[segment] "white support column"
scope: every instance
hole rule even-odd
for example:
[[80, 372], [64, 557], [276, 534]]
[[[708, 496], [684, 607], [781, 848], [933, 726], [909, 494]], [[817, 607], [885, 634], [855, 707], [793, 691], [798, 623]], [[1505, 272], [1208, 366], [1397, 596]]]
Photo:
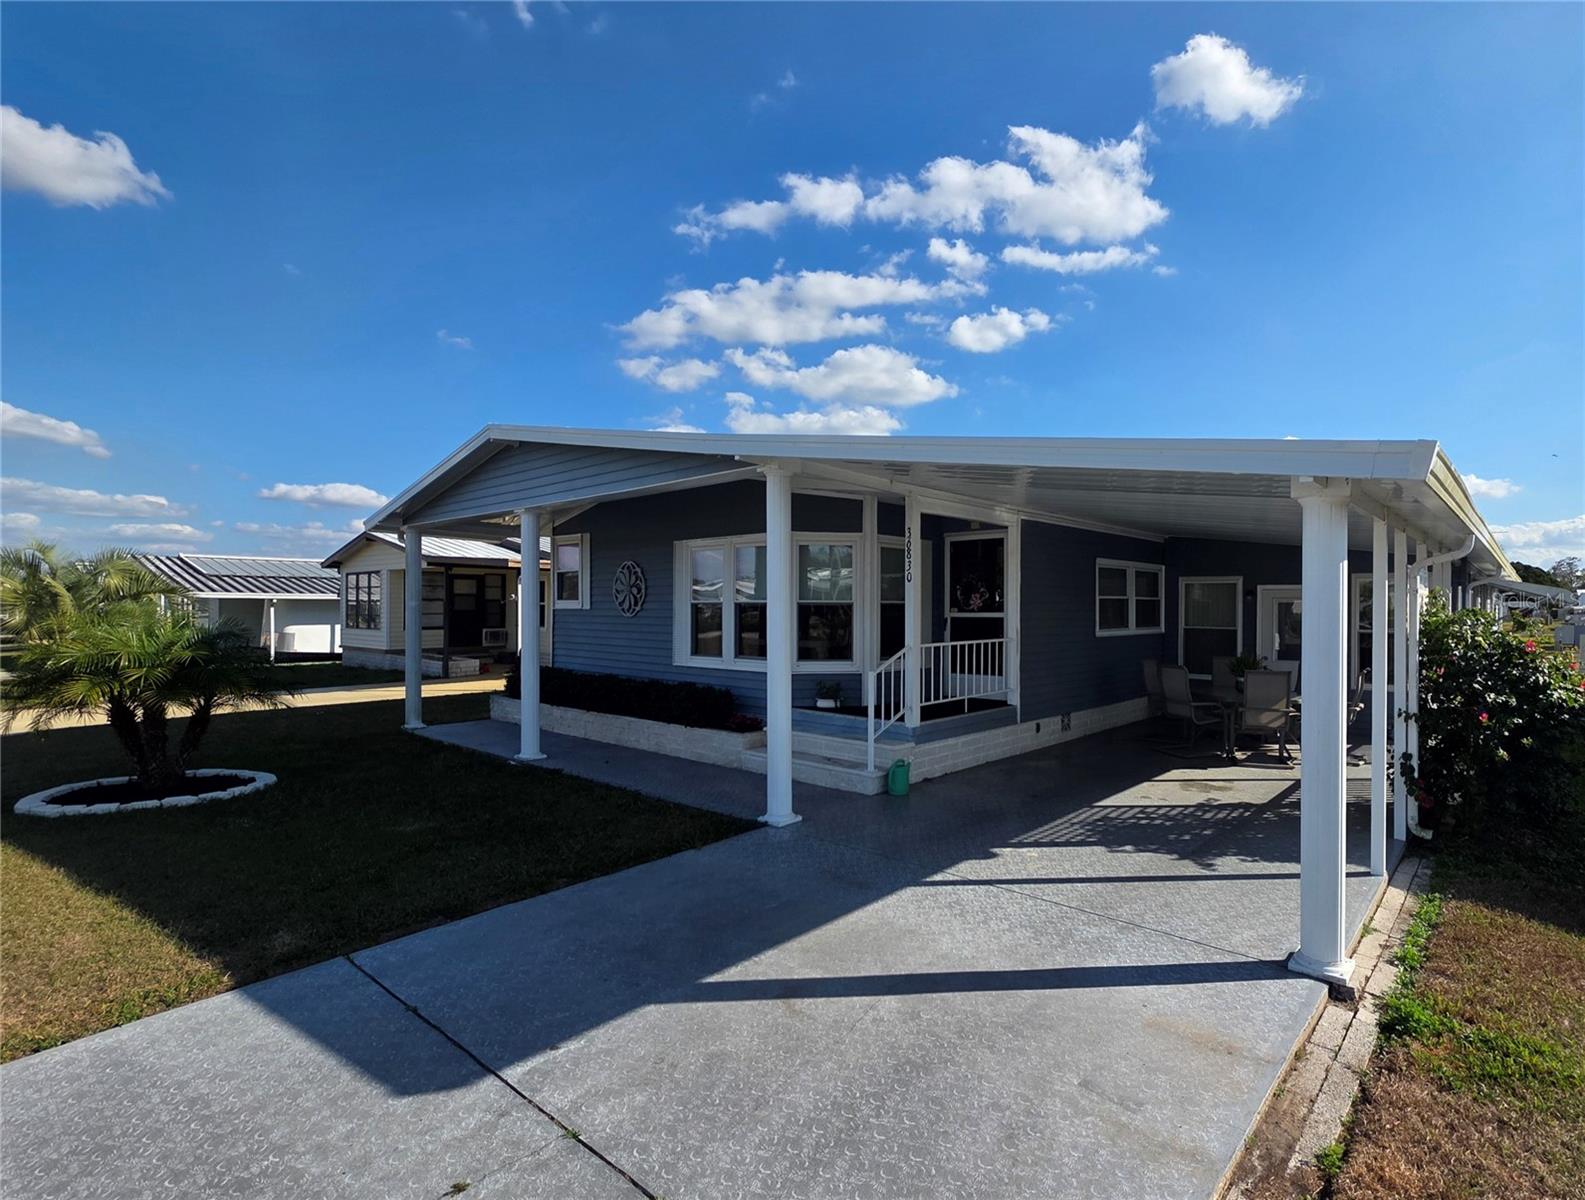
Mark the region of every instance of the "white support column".
[[916, 728], [920, 723], [920, 683], [922, 630], [924, 597], [923, 561], [920, 525], [921, 511], [917, 498], [910, 492], [905, 498], [905, 643], [907, 651], [904, 663], [905, 725]]
[[537, 616], [538, 549], [541, 533], [541, 513], [536, 510], [523, 510], [519, 513], [520, 529], [520, 559], [518, 621], [520, 704], [520, 745], [515, 761], [530, 762], [545, 758], [540, 746], [540, 670]]
[[1403, 713], [1407, 707], [1408, 667], [1408, 599], [1409, 575], [1407, 567], [1408, 539], [1404, 529], [1396, 529], [1394, 533], [1392, 607], [1391, 614], [1393, 638], [1393, 752], [1395, 757], [1393, 791], [1393, 836], [1401, 842], [1407, 840], [1407, 794], [1400, 760], [1407, 749], [1407, 724]]
[[277, 623], [276, 602], [275, 597], [269, 597], [266, 602], [268, 610], [269, 654], [269, 660], [273, 663], [276, 659]]
[[410, 731], [424, 728], [422, 711], [422, 534], [416, 529], [404, 526], [402, 533], [404, 548], [404, 650], [405, 720], [403, 728]]
[[[1417, 720], [1419, 689], [1419, 638], [1420, 614], [1424, 599], [1424, 572], [1416, 567], [1410, 570], [1408, 588], [1406, 595], [1406, 621], [1407, 663], [1404, 707], [1408, 711], [1405, 750], [1413, 763], [1418, 766], [1419, 733]], [[1418, 826], [1418, 804], [1415, 798], [1406, 788], [1405, 811], [1406, 828], [1412, 830]], [[1423, 543], [1415, 542], [1415, 564], [1427, 556], [1427, 546]]]
[[787, 826], [801, 819], [792, 809], [792, 674], [795, 646], [795, 610], [793, 558], [791, 475], [782, 466], [764, 466], [766, 502], [767, 596], [766, 627], [766, 720], [767, 752], [766, 811], [760, 820], [775, 827]]
[[1373, 519], [1371, 665], [1371, 780], [1370, 871], [1373, 876], [1385, 875], [1387, 867], [1387, 759], [1389, 610], [1388, 603], [1388, 529], [1385, 520]]
[[1353, 968], [1346, 956], [1344, 889], [1345, 863], [1345, 797], [1348, 534], [1349, 482], [1301, 477], [1293, 482], [1293, 494], [1302, 507], [1302, 597], [1305, 624], [1300, 663], [1305, 693], [1301, 735], [1300, 888], [1300, 945], [1289, 961], [1290, 969], [1331, 983], [1346, 984]]
[[878, 497], [867, 492], [861, 498], [861, 531], [862, 583], [857, 596], [860, 607], [862, 662], [866, 669], [865, 680], [868, 687], [869, 674], [879, 662], [880, 630], [880, 572], [881, 562], [878, 523]]

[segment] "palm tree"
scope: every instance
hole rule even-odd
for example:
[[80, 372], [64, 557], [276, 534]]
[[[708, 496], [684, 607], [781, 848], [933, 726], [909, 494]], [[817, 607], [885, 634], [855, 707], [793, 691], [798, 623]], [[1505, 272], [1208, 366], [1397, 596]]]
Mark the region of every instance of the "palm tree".
[[[164, 789], [179, 784], [215, 713], [228, 708], [279, 707], [291, 689], [278, 685], [241, 626], [231, 621], [204, 628], [184, 611], [162, 612], [146, 599], [114, 601], [94, 612], [76, 608], [49, 618], [35, 639], [25, 642], [17, 654], [11, 688], [16, 704], [30, 710], [35, 729], [63, 716], [103, 713], [135, 769], [136, 780], [144, 789]], [[183, 711], [190, 714], [179, 741], [172, 747], [169, 722]]]
[[146, 568], [128, 549], [105, 549], [85, 559], [68, 558], [53, 544], [35, 539], [25, 546], [0, 548], [0, 630], [24, 643], [49, 637], [49, 625], [57, 619], [102, 612], [114, 605], [181, 596], [181, 589]]

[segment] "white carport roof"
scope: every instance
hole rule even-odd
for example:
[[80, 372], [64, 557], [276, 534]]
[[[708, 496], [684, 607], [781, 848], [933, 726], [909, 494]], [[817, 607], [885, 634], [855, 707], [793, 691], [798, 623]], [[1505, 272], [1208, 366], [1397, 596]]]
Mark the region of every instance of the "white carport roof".
[[[425, 534], [422, 538], [422, 551], [425, 565], [516, 566], [519, 560], [519, 539], [504, 538], [499, 542], [447, 537]], [[373, 539], [401, 549], [404, 543], [399, 535], [379, 530], [367, 530], [356, 535], [321, 561], [324, 567], [336, 567], [367, 540]], [[541, 568], [548, 566], [549, 540], [541, 537]]]
[[1488, 584], [1505, 593], [1541, 598], [1572, 604], [1579, 603], [1579, 595], [1572, 589], [1560, 586], [1537, 584], [1500, 578], [1475, 579], [1478, 584]]
[[[1439, 551], [1461, 546], [1473, 535], [1471, 563], [1479, 573], [1513, 579], [1516, 575], [1453, 465], [1435, 441], [1170, 439], [972, 438], [695, 434], [490, 425], [392, 500], [366, 523], [370, 530], [392, 530], [496, 454], [514, 445], [531, 444], [713, 456], [721, 460], [722, 474], [650, 490], [699, 485], [774, 462], [793, 467], [802, 483], [895, 495], [916, 494], [928, 511], [932, 499], [970, 501], [1005, 513], [1066, 522], [1157, 539], [1177, 537], [1299, 544], [1301, 507], [1289, 497], [1294, 478], [1345, 478], [1354, 484], [1349, 540], [1356, 549], [1371, 546], [1371, 517], [1384, 517]], [[586, 506], [592, 497], [584, 490], [535, 502], [553, 510]], [[471, 528], [510, 516], [505, 510], [473, 514]]]

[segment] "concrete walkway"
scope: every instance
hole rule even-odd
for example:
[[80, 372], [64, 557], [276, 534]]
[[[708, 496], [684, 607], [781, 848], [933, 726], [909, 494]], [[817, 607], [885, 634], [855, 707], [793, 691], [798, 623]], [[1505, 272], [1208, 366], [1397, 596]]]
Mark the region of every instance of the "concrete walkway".
[[[493, 911], [39, 1054], [0, 1070], [7, 1111], [0, 1161], [8, 1196], [327, 1195], [436, 1197], [466, 1181], [470, 1196], [555, 1197], [1208, 1197], [1216, 1187], [1325, 992], [1280, 966], [1297, 929], [1297, 780], [1287, 767], [1170, 759], [1122, 734], [1049, 750], [923, 785], [905, 800], [798, 789], [802, 825], [753, 833]], [[738, 811], [758, 811], [759, 777], [547, 736], [548, 763]], [[1378, 882], [1363, 874], [1366, 805], [1350, 803], [1350, 918], [1357, 929]], [[477, 723], [430, 730], [446, 741], [493, 736]], [[532, 802], [534, 769], [524, 768], [525, 802]]]

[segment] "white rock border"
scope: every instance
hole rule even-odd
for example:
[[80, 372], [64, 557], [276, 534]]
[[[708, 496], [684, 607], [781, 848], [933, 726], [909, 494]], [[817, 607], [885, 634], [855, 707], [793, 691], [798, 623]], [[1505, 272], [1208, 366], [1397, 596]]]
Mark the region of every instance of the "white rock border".
[[255, 793], [277, 782], [276, 776], [263, 772], [234, 769], [209, 768], [189, 771], [188, 776], [239, 776], [249, 778], [251, 782], [215, 792], [172, 796], [163, 799], [91, 805], [51, 803], [55, 797], [100, 786], [123, 784], [136, 780], [133, 776], [111, 777], [65, 784], [29, 795], [18, 801], [13, 812], [17, 814], [52, 818], [60, 817], [96, 815], [152, 809], [185, 807]]

